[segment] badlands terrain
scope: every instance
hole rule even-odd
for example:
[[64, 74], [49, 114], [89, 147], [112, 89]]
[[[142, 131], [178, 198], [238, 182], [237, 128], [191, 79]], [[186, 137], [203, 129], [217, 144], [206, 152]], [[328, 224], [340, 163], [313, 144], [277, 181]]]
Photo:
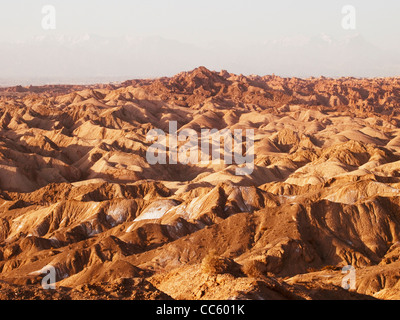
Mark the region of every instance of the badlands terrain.
[[[0, 299], [354, 299], [400, 299], [400, 78], [357, 79], [353, 78], [283, 78], [276, 76], [244, 76], [200, 68], [168, 78], [133, 80], [118, 84], [83, 86], [58, 85], [0, 88]], [[168, 133], [169, 121], [177, 121], [179, 129], [254, 129], [254, 170], [249, 175], [236, 175], [237, 164], [216, 163], [180, 164], [149, 164], [145, 156], [150, 144], [145, 135], [152, 129], [161, 129]], [[41, 285], [47, 265], [56, 269], [56, 290], [44, 290]], [[349, 265], [355, 268], [355, 287], [348, 290], [342, 287], [342, 268]]]

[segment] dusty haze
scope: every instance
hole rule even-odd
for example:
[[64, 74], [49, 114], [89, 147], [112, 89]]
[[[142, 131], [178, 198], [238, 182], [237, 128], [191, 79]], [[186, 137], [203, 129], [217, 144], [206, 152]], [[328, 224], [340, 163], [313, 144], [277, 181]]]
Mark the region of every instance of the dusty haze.
[[[329, 76], [380, 77], [400, 75], [400, 23], [397, 17], [400, 7], [398, 1], [389, 0], [383, 2], [355, 0], [347, 4], [337, 0], [322, 3], [316, 0], [296, 1], [292, 0], [278, 1], [201, 1], [130, 1], [120, 0], [112, 2], [88, 0], [83, 3], [75, 0], [66, 2], [55, 0], [50, 2], [21, 0], [17, 1], [6, 0], [0, 3], [0, 85], [68, 83], [100, 83], [137, 78], [172, 76], [184, 70], [188, 71], [202, 65], [214, 70], [226, 69], [237, 74], [277, 75], [287, 77]], [[41, 11], [45, 5], [53, 5], [55, 12], [55, 29], [43, 29], [42, 22], [46, 17]], [[346, 15], [342, 13], [343, 7], [349, 4], [355, 8], [355, 29], [344, 29], [342, 23]]]

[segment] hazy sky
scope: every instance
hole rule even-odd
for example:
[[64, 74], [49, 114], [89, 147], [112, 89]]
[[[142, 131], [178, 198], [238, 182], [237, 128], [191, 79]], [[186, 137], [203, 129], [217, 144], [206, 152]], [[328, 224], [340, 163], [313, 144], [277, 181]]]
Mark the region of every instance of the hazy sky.
[[357, 9], [357, 30], [372, 42], [393, 41], [392, 36], [400, 34], [400, 0], [353, 0], [349, 1], [333, 0], [326, 1], [316, 0], [200, 0], [71, 0], [67, 1], [63, 0], [1, 0], [0, 5], [0, 40], [25, 39], [30, 36], [44, 34], [49, 31], [41, 29], [42, 10], [43, 5], [55, 5], [57, 16], [57, 26], [56, 33], [65, 34], [74, 34], [91, 33], [109, 36], [126, 35], [157, 35], [187, 42], [197, 43], [201, 41], [223, 40], [230, 41], [255, 41], [299, 34], [310, 35], [321, 33], [328, 33], [334, 35], [342, 35], [345, 31], [341, 26], [342, 15], [341, 10], [344, 5], [351, 4]]
[[[290, 38], [312, 37], [325, 34], [336, 39], [340, 39], [355, 34], [361, 35], [365, 41], [382, 50], [394, 50], [400, 53], [400, 0], [351, 0], [347, 1], [335, 0], [324, 1], [318, 0], [203, 0], [199, 1], [189, 0], [116, 0], [111, 1], [101, 0], [0, 0], [0, 43], [25, 41], [37, 36], [83, 35], [88, 34], [110, 37], [128, 36], [135, 37], [146, 37], [157, 36], [164, 39], [173, 40], [207, 50], [211, 48], [242, 48], [242, 55], [233, 57], [224, 51], [227, 60], [242, 59], [235, 64], [238, 69], [242, 65], [244, 70], [234, 70], [245, 73], [258, 70], [255, 66], [247, 68], [244, 61], [252, 59], [243, 48], [261, 46], [269, 41]], [[341, 24], [343, 16], [341, 10], [344, 5], [353, 5], [356, 10], [356, 30], [344, 30]], [[41, 11], [44, 5], [53, 5], [56, 10], [56, 30], [43, 30], [41, 23], [44, 16]], [[218, 68], [218, 62], [214, 61], [212, 65]], [[221, 55], [218, 61], [225, 59]], [[397, 60], [392, 63], [397, 67]], [[287, 74], [287, 69], [281, 72]], [[267, 71], [263, 69], [260, 73]]]

